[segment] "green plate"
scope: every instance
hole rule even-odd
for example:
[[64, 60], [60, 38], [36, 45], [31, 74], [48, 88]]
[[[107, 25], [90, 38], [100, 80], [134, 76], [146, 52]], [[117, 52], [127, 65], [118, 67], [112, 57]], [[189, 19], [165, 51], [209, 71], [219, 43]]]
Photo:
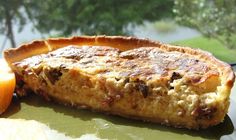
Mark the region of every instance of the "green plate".
[[189, 139], [193, 140], [212, 139], [236, 139], [236, 133], [235, 129], [236, 121], [236, 113], [232, 111], [236, 111], [235, 91], [236, 93], [236, 83], [231, 95], [231, 103], [228, 115], [225, 118], [224, 122], [216, 126], [203, 130], [195, 130], [179, 129], [160, 125], [151, 123], [147, 123], [140, 121], [133, 120], [111, 115], [107, 115], [100, 113], [92, 112], [88, 110], [84, 110], [67, 107], [50, 102], [46, 102], [40, 96], [32, 95], [19, 99], [16, 97], [13, 98], [13, 102], [9, 108], [1, 117], [10, 118], [19, 118], [31, 120], [33, 119], [48, 125], [52, 128], [59, 131], [64, 133], [69, 136], [75, 137], [79, 137], [84, 134], [93, 133], [97, 134], [101, 138], [115, 139], [122, 140], [139, 140], [146, 139], [150, 140], [165, 139], [171, 139], [180, 140]]

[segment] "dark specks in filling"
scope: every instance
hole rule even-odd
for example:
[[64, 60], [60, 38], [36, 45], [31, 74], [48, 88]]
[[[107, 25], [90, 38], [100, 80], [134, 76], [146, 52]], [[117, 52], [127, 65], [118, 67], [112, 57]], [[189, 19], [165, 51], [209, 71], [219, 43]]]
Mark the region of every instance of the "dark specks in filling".
[[125, 84], [130, 82], [129, 78], [127, 76], [124, 81]]
[[175, 80], [181, 79], [182, 78], [181, 74], [177, 72], [173, 72], [170, 78], [169, 85], [169, 89], [173, 89], [175, 88], [171, 86], [170, 83], [171, 83]]
[[54, 83], [59, 80], [59, 79], [62, 75], [62, 73], [60, 69], [51, 68], [49, 69], [45, 68], [43, 71], [48, 79], [52, 84], [56, 84]]
[[198, 107], [194, 112], [196, 114], [197, 114], [196, 120], [197, 119], [205, 119], [209, 120], [213, 118], [214, 117], [214, 113], [218, 110], [214, 107], [209, 107], [202, 106]]
[[136, 86], [135, 86], [138, 91], [141, 92], [141, 93], [145, 99], [148, 95], [148, 86], [142, 81], [140, 81], [136, 83]]
[[127, 59], [131, 60], [135, 58], [133, 55], [120, 55], [120, 58]]
[[142, 94], [145, 99], [148, 95], [148, 86], [147, 86], [144, 84], [140, 84], [138, 85], [139, 89], [139, 90]]
[[60, 69], [67, 69], [67, 66], [64, 64], [60, 64], [59, 68], [60, 66]]
[[174, 80], [181, 79], [183, 77], [177, 72], [173, 72], [171, 78], [170, 77], [170, 82], [173, 82]]
[[121, 79], [116, 77], [115, 76], [115, 80], [118, 81]]

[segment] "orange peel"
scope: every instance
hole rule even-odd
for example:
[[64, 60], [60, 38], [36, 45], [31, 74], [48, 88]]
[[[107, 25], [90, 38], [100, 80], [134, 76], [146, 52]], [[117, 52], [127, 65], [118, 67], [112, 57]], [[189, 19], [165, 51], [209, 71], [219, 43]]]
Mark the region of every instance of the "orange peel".
[[13, 94], [15, 88], [16, 82], [15, 75], [11, 70], [7, 63], [4, 59], [0, 59], [0, 114], [2, 114], [8, 107], [10, 105]]

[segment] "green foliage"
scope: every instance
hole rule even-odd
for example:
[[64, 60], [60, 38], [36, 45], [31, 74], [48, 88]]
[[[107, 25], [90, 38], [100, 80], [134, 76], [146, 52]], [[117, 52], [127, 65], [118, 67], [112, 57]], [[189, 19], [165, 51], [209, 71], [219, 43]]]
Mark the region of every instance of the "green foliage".
[[182, 46], [186, 46], [190, 47], [204, 50], [212, 53], [214, 56], [223, 61], [231, 63], [235, 63], [236, 61], [236, 49], [229, 49], [224, 47], [224, 44], [215, 39], [211, 39], [204, 37], [196, 37], [198, 38], [194, 38], [180, 41], [174, 42], [172, 44], [180, 45]]
[[0, 0], [0, 33], [4, 33], [7, 32], [6, 23], [7, 25], [6, 20], [6, 16], [8, 12], [9, 14], [10, 18], [14, 18], [14, 22], [15, 22], [20, 25], [20, 29], [21, 31], [22, 27], [25, 23], [25, 18], [20, 12], [20, 7], [22, 4], [22, 2], [18, 0]]
[[18, 24], [19, 30], [20, 31], [23, 29], [28, 21], [33, 22], [34, 28], [43, 33], [47, 34], [52, 31], [56, 31], [60, 35], [66, 36], [67, 35], [76, 34], [79, 30], [82, 34], [93, 35], [101, 34], [112, 35], [117, 35], [130, 34], [126, 28], [128, 25], [132, 25], [141, 24], [145, 20], [153, 21], [159, 19], [163, 17], [168, 17], [172, 16], [172, 8], [174, 4], [173, 0], [128, 0], [46, 0], [42, 1], [40, 0], [36, 1], [24, 0], [0, 0], [0, 34], [5, 34], [11, 42], [13, 48], [15, 46], [14, 33], [12, 29], [13, 24]]
[[38, 30], [44, 33], [48, 33], [48, 32], [53, 30], [58, 31], [63, 35], [69, 35], [75, 33], [79, 30], [81, 33], [89, 35], [103, 34], [110, 35], [115, 35], [130, 34], [124, 28], [129, 24], [141, 24], [145, 20], [153, 21], [164, 17], [172, 15], [173, 0], [137, 0], [97, 0], [56, 0], [58, 1], [50, 0], [42, 1], [28, 1], [25, 6], [29, 8], [28, 13], [29, 17], [33, 20]]
[[176, 19], [179, 23], [196, 28], [197, 29], [204, 35], [207, 37], [214, 38], [218, 40], [224, 44], [229, 48], [236, 48], [235, 36], [236, 32], [236, 7], [235, 9], [236, 4], [236, 0], [176, 0], [173, 12], [177, 15]]
[[[19, 28], [18, 30], [20, 31], [22, 30], [24, 25], [25, 25], [25, 18], [23, 14], [21, 13], [21, 9], [20, 9], [23, 3], [21, 0], [0, 0], [0, 34], [5, 34], [8, 39], [10, 40], [12, 47], [15, 47], [15, 43], [13, 29], [12, 31], [13, 22], [15, 23], [13, 24], [18, 24]], [[5, 42], [4, 40], [3, 42]], [[3, 44], [4, 46], [4, 43]]]

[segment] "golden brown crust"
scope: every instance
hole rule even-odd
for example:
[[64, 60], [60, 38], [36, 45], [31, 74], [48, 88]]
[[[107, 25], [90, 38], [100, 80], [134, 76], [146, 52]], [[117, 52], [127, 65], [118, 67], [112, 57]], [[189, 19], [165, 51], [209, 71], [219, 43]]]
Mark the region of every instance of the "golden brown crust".
[[47, 40], [50, 46], [53, 46], [53, 50], [66, 46], [71, 45], [75, 45], [80, 46], [85, 45], [104, 46], [108, 46], [120, 49], [121, 50], [127, 50], [132, 49], [143, 46], [152, 47], [161, 45], [160, 43], [151, 41], [146, 39], [139, 39], [132, 37], [114, 36], [78, 36], [80, 37], [64, 38], [52, 38]]
[[[107, 46], [117, 48], [122, 51], [129, 50], [141, 47], [156, 47], [163, 51], [170, 52], [179, 52], [183, 54], [187, 54], [211, 66], [213, 63], [216, 68], [219, 73], [220, 81], [220, 85], [217, 89], [219, 94], [216, 103], [218, 109], [217, 113], [213, 105], [211, 109], [204, 106], [196, 108], [196, 110], [192, 112], [192, 115], [205, 117], [208, 121], [203, 121], [198, 124], [195, 124], [197, 121], [192, 124], [181, 119], [175, 120], [171, 123], [171, 119], [166, 122], [161, 122], [164, 120], [158, 118], [158, 116], [147, 118], [148, 115], [146, 116], [139, 115], [133, 116], [123, 110], [119, 110], [119, 104], [115, 105], [115, 108], [113, 112], [108, 110], [108, 112], [115, 114], [119, 114], [120, 116], [124, 116], [134, 118], [139, 118], [150, 121], [163, 123], [168, 125], [169, 124], [176, 126], [183, 126], [189, 128], [207, 127], [219, 123], [227, 112], [228, 107], [229, 103], [229, 94], [234, 82], [235, 76], [230, 66], [227, 64], [217, 59], [209, 53], [199, 50], [192, 49], [187, 47], [182, 47], [164, 44], [157, 42], [151, 41], [147, 39], [139, 39], [132, 37], [110, 36], [78, 36], [80, 37], [64, 38], [54, 38], [43, 41], [35, 41], [29, 44], [23, 45], [16, 49], [12, 49], [4, 51], [4, 56], [8, 63], [13, 68], [13, 63], [35, 55], [40, 54], [47, 53], [60, 48], [71, 45], [76, 45], [76, 47], [87, 46]], [[26, 80], [30, 83], [32, 87], [38, 87], [35, 85], [41, 86], [39, 81], [38, 83], [36, 78], [33, 84], [32, 81], [33, 75], [29, 75], [29, 76]], [[56, 92], [61, 93], [56, 97], [52, 97], [61, 100], [63, 103], [74, 104], [60, 96], [63, 89]], [[209, 120], [210, 116], [207, 114], [216, 113], [220, 117], [215, 119]], [[213, 74], [205, 74], [207, 80], [215, 76]], [[43, 93], [46, 91], [39, 91], [39, 93], [46, 97], [47, 96], [52, 96], [47, 93]], [[133, 97], [129, 97], [125, 99], [133, 100]], [[79, 105], [87, 105], [84, 103], [79, 103]], [[199, 85], [200, 88], [206, 86], [204, 85]], [[95, 110], [100, 110], [100, 108], [95, 108]], [[91, 99], [86, 97], [87, 100]], [[105, 102], [109, 102], [109, 99]], [[74, 79], [75, 81], [79, 79]], [[196, 118], [200, 120], [201, 118]], [[73, 80], [73, 77], [70, 78]], [[99, 81], [99, 79], [96, 80]]]
[[49, 52], [49, 49], [45, 42], [46, 41], [34, 41], [28, 44], [24, 44], [17, 48], [12, 48], [5, 51], [4, 52], [4, 57], [7, 61], [10, 64], [14, 62], [16, 62], [25, 58], [33, 56], [39, 54], [41, 54]]

